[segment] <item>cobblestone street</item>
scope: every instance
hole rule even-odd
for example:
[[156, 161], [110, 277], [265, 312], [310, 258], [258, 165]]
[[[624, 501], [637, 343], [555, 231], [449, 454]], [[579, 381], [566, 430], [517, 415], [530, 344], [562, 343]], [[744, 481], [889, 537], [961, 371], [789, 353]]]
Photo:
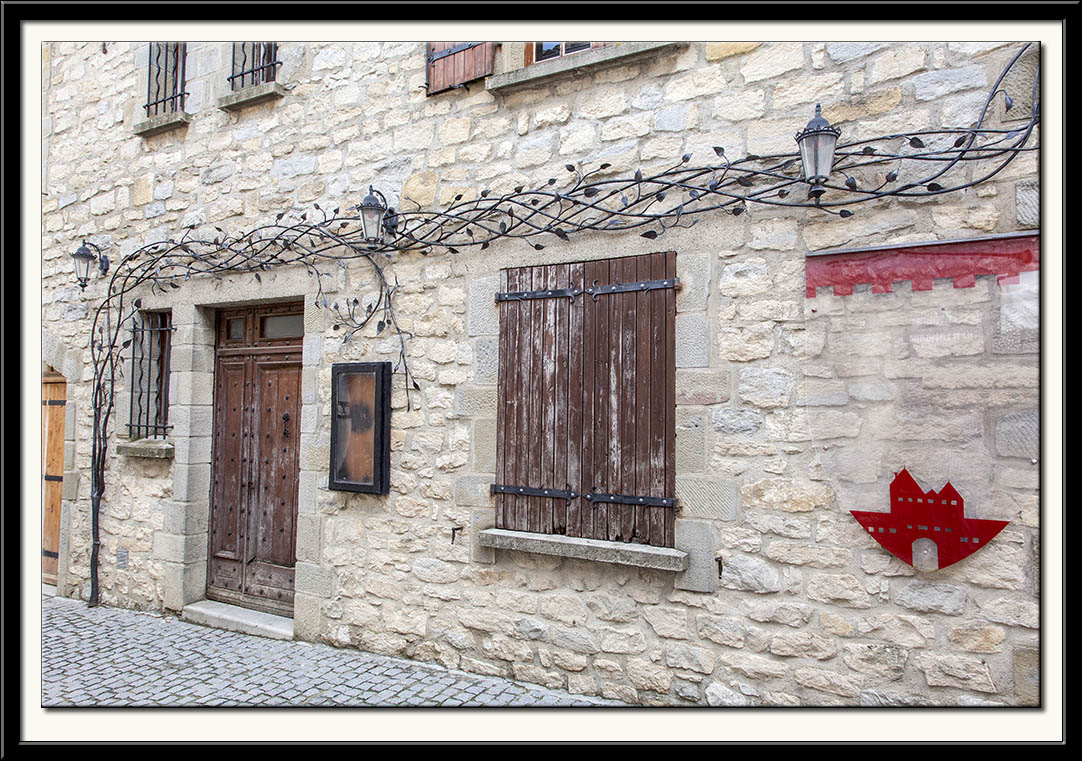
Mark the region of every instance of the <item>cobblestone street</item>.
[[106, 607], [88, 608], [84, 601], [42, 595], [42, 706], [47, 707], [76, 706], [169, 706], [297, 706], [550, 707], [624, 705], [617, 702], [559, 692], [510, 680], [468, 674], [436, 666], [314, 643], [285, 641], [214, 629], [155, 614]]

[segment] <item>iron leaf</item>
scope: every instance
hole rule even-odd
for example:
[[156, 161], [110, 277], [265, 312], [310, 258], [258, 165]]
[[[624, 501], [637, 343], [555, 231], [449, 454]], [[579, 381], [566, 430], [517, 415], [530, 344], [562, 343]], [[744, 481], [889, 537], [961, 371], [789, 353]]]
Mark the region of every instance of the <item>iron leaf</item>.
[[927, 184], [926, 188], [931, 192], [938, 192], [944, 188], [938, 183], [933, 182], [928, 184]]
[[839, 212], [839, 214], [842, 218], [847, 218], [853, 216], [853, 212], [849, 210], [843, 210]]
[[722, 147], [714, 146], [713, 149], [717, 156], [722, 157], [724, 154], [724, 148]]
[[658, 234], [656, 231], [651, 230], [645, 232], [641, 234], [641, 237], [647, 238], [652, 240], [656, 238]]
[[857, 183], [854, 177], [848, 177], [845, 182], [846, 187], [852, 190], [857, 190]]
[[923, 148], [926, 146], [920, 138], [916, 137], [912, 137], [909, 142], [909, 145], [914, 148]]

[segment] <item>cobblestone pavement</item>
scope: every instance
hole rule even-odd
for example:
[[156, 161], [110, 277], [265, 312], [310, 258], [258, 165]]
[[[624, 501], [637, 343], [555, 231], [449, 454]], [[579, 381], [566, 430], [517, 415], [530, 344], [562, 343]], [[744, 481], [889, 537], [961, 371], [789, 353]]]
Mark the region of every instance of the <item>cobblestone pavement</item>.
[[474, 706], [544, 707], [625, 705], [617, 702], [556, 691], [510, 680], [469, 674], [432, 665], [313, 643], [284, 641], [204, 627], [173, 617], [107, 607], [88, 608], [84, 601], [42, 595], [42, 706], [47, 707], [72, 706]]

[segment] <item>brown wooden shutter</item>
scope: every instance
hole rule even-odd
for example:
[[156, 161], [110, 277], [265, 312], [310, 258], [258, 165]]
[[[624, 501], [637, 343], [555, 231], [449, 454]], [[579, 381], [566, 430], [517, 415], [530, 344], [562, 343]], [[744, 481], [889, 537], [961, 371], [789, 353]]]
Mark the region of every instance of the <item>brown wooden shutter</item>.
[[[675, 290], [670, 287], [636, 292], [608, 293], [595, 298], [584, 293], [572, 300], [566, 297], [500, 301], [500, 360], [496, 481], [503, 487], [550, 490], [576, 495], [569, 499], [500, 491], [495, 496], [497, 528], [673, 547], [674, 507], [589, 501], [585, 495], [595, 493], [670, 499], [675, 493]], [[599, 261], [505, 269], [503, 292], [537, 291], [675, 279], [675, 254], [671, 252]]]
[[428, 42], [426, 46], [427, 73], [426, 78], [427, 95], [430, 95], [454, 88], [493, 73], [495, 42]]

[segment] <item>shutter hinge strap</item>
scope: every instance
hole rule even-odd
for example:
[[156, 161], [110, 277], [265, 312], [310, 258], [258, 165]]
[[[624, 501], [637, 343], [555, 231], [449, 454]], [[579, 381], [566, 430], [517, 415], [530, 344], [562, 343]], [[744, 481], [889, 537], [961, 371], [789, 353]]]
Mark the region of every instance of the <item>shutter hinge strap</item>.
[[599, 296], [613, 293], [640, 292], [671, 288], [679, 290], [680, 282], [678, 278], [644, 281], [629, 283], [599, 285], [596, 279], [591, 286], [584, 289], [573, 287], [569, 288], [512, 292], [499, 292], [495, 294], [495, 302], [524, 300], [567, 297], [573, 302], [577, 296], [583, 293], [589, 294], [596, 302]]
[[566, 499], [570, 500], [580, 496], [568, 486], [565, 490], [498, 484], [490, 484], [490, 494], [508, 494], [512, 495], [544, 497]]
[[430, 53], [429, 62], [434, 62], [448, 56], [485, 44], [484, 42], [468, 42], [461, 43], [453, 47]]
[[599, 492], [595, 491], [582, 495], [596, 507], [598, 503], [616, 503], [645, 506], [676, 507], [676, 499], [644, 496], [640, 495], [627, 495]]

